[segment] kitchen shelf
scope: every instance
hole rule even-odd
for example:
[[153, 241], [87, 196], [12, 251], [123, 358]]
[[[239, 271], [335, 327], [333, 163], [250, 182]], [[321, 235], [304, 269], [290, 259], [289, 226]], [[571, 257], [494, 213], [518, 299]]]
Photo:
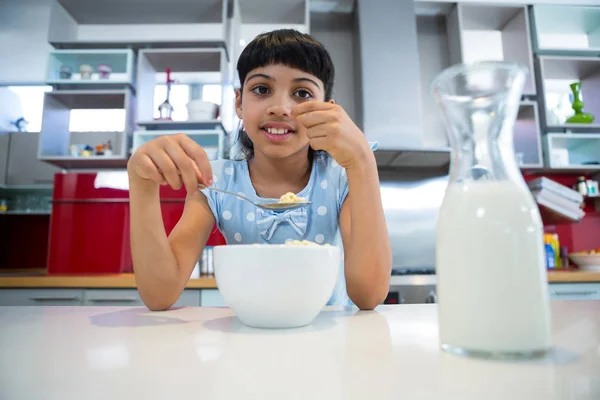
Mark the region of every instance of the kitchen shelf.
[[[175, 80], [176, 84], [184, 84], [195, 85], [199, 88], [207, 84], [220, 85], [221, 97], [221, 104], [219, 104], [219, 123], [228, 131], [232, 129], [234, 108], [234, 92], [232, 87], [230, 66], [226, 53], [223, 49], [199, 49], [152, 49], [140, 50], [138, 58], [137, 111], [137, 124], [156, 129], [202, 129], [210, 125], [217, 125], [211, 121], [167, 121], [153, 120], [159, 116], [155, 103], [155, 87], [166, 83], [166, 69], [171, 67], [171, 79]], [[183, 122], [187, 122], [184, 128], [180, 127]], [[202, 98], [201, 93], [196, 98]]]
[[[522, 168], [539, 168], [543, 167], [543, 160], [541, 140], [541, 134], [539, 126], [539, 119], [537, 103], [528, 101], [521, 103], [513, 131], [513, 141], [515, 154]], [[519, 161], [519, 155], [523, 158]]]
[[[553, 128], [566, 129], [572, 128], [583, 129], [589, 129], [600, 128], [600, 88], [600, 58], [594, 59], [583, 57], [539, 56], [540, 81], [543, 88], [543, 102], [545, 110], [546, 125]], [[582, 82], [581, 91], [581, 96], [584, 103], [583, 111], [594, 115], [596, 119], [593, 125], [579, 124], [565, 124], [566, 120], [575, 113], [571, 107], [571, 101], [572, 93], [569, 85], [578, 81]]]
[[534, 29], [534, 47], [537, 54], [600, 57], [600, 8], [591, 6], [567, 6], [535, 5], [531, 17], [532, 25]]
[[51, 215], [51, 211], [39, 210], [34, 210], [32, 211], [12, 211], [0, 212], [0, 215], [29, 215], [42, 216], [47, 215], [47, 216]]
[[[233, 52], [233, 65], [237, 65], [237, 59], [247, 44], [255, 37], [259, 34], [273, 30], [286, 28], [295, 29], [304, 33], [309, 33], [310, 21], [310, 0], [280, 0], [276, 1], [266, 0], [234, 0], [233, 5], [232, 21], [233, 31], [233, 40], [232, 44]], [[240, 86], [237, 76], [234, 76], [234, 83], [236, 87]]]
[[[64, 169], [77, 168], [102, 168], [121, 167], [125, 165], [128, 158], [128, 150], [133, 130], [133, 104], [135, 97], [129, 88], [119, 90], [80, 90], [54, 91], [45, 93], [42, 126], [38, 148], [38, 159], [45, 161]], [[92, 110], [111, 109], [124, 109], [124, 126], [122, 131], [100, 132], [70, 132], [70, 117], [71, 111], [77, 109], [88, 109]], [[113, 156], [103, 156], [75, 157], [71, 155], [70, 146], [76, 144], [84, 144], [93, 146], [104, 143], [110, 140], [113, 148]]]
[[[49, 53], [48, 63], [47, 68], [46, 83], [60, 89], [76, 89], [97, 88], [102, 89], [113, 88], [117, 89], [127, 85], [134, 87], [134, 65], [135, 55], [133, 51], [129, 49], [96, 49], [92, 50], [54, 50]], [[106, 64], [112, 66], [112, 71], [108, 79], [100, 79], [96, 69], [99, 64]], [[79, 70], [81, 64], [90, 64], [95, 69], [90, 80], [82, 79]], [[72, 68], [72, 77], [69, 79], [60, 79], [60, 69], [63, 65]]]
[[196, 130], [217, 129], [224, 130], [223, 123], [219, 120], [190, 121], [156, 120], [150, 121], [138, 121], [137, 125], [144, 127], [147, 131], [154, 130]]
[[194, 43], [201, 46], [227, 48], [229, 19], [228, 0], [210, 0], [196, 1], [182, 0], [141, 2], [137, 0], [112, 1], [109, 5], [95, 0], [55, 0], [51, 7], [48, 41], [56, 48], [97, 48], [101, 45], [115, 47], [145, 47], [175, 42], [182, 43]]
[[46, 162], [67, 170], [74, 169], [115, 169], [126, 168], [128, 159], [123, 156], [97, 156], [79, 157], [63, 156], [65, 157], [57, 156], [45, 156], [40, 159]]
[[171, 135], [181, 133], [185, 134], [198, 144], [204, 148], [210, 160], [214, 160], [223, 156], [224, 140], [223, 130], [219, 128], [214, 129], [200, 130], [166, 130], [138, 131], [134, 132], [132, 152], [133, 152], [142, 145], [147, 142], [163, 135]]
[[[583, 170], [594, 171], [600, 171], [600, 134], [572, 134], [550, 133], [545, 136], [544, 145], [544, 154], [546, 158], [546, 165], [554, 169], [579, 171]], [[553, 151], [557, 151], [568, 154], [569, 165], [560, 165], [553, 155]], [[598, 164], [585, 164], [583, 163], [598, 162]]]
[[534, 95], [536, 91], [534, 75], [534, 69], [528, 13], [527, 6], [516, 6], [476, 5], [458, 3], [448, 15], [448, 34], [449, 38], [452, 64], [491, 60], [515, 62], [527, 67], [529, 73], [527, 77], [523, 93], [527, 95]]

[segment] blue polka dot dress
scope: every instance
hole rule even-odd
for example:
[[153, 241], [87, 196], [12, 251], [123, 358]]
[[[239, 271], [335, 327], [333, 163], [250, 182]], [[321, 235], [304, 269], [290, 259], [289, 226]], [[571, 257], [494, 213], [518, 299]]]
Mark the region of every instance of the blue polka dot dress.
[[[296, 195], [312, 202], [310, 206], [294, 210], [280, 211], [263, 210], [247, 202], [232, 196], [208, 190], [203, 190], [220, 230], [228, 244], [282, 244], [289, 240], [307, 240], [313, 242], [338, 246], [343, 249], [339, 227], [339, 216], [342, 205], [348, 194], [348, 185], [345, 169], [339, 166], [331, 156], [323, 153], [315, 155], [308, 185]], [[260, 198], [252, 185], [246, 160], [217, 160], [211, 162], [213, 174], [213, 186], [222, 189], [239, 193], [256, 202], [277, 202], [280, 198]], [[343, 268], [340, 268], [340, 275], [333, 294], [328, 304], [333, 305], [352, 305], [347, 295]]]

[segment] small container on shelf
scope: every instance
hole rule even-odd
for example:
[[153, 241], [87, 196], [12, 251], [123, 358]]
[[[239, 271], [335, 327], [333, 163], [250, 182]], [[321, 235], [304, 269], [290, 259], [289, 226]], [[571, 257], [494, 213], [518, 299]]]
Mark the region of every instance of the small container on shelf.
[[72, 77], [72, 69], [70, 66], [66, 65], [62, 65], [60, 68], [60, 72], [59, 73], [60, 79], [71, 79]]
[[106, 64], [99, 64], [97, 67], [98, 72], [99, 76], [99, 79], [109, 79], [112, 71], [112, 67], [110, 65]]
[[92, 77], [93, 72], [93, 68], [91, 65], [87, 64], [81, 64], [80, 67], [80, 78], [83, 80], [90, 80]]

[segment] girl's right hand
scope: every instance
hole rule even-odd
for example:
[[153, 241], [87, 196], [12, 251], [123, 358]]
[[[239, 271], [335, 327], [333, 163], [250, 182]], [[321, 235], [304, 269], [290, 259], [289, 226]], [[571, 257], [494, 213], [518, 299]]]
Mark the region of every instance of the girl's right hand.
[[198, 182], [207, 185], [212, 185], [212, 170], [208, 158], [203, 148], [184, 134], [162, 136], [145, 143], [137, 149], [128, 161], [128, 173], [131, 179], [138, 179], [155, 182], [160, 185], [168, 185], [177, 190], [184, 184], [190, 194], [198, 191]]

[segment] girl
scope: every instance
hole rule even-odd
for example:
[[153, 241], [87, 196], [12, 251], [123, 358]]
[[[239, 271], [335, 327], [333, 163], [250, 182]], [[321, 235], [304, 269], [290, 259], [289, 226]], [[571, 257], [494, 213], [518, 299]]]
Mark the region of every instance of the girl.
[[[141, 298], [150, 310], [166, 310], [179, 298], [216, 222], [228, 244], [283, 243], [289, 239], [307, 240], [318, 243], [343, 244], [345, 261], [340, 280], [329, 304], [345, 304], [350, 300], [361, 309], [373, 309], [387, 296], [391, 267], [391, 249], [380, 196], [379, 181], [374, 155], [362, 132], [332, 98], [334, 68], [328, 51], [310, 36], [293, 30], [279, 30], [257, 36], [243, 51], [237, 65], [241, 88], [236, 93], [236, 112], [243, 124], [239, 141], [244, 157], [243, 161], [219, 160], [210, 162], [202, 148], [183, 134], [160, 137], [141, 146], [131, 157], [128, 164], [131, 210], [131, 245], [136, 280]], [[310, 207], [284, 212], [263, 211], [236, 197], [196, 188], [199, 183], [241, 193], [256, 201], [276, 201], [285, 193], [292, 192], [311, 201]], [[183, 216], [167, 238], [162, 219], [159, 198], [159, 185], [168, 185], [176, 189], [186, 186], [187, 194]]]

